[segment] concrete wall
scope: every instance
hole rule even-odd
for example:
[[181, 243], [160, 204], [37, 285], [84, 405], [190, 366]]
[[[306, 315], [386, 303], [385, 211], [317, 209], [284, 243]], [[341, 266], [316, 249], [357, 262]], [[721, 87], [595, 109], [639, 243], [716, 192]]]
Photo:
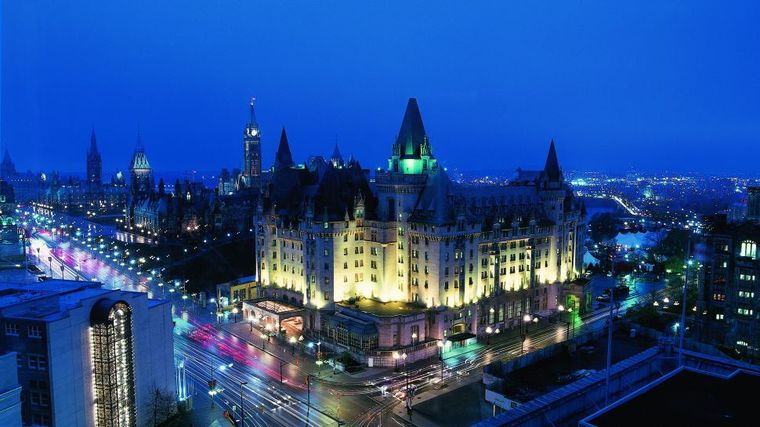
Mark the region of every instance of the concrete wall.
[[18, 426], [22, 425], [21, 410], [21, 387], [18, 380], [16, 360], [16, 352], [9, 352], [0, 356], [0, 426]]

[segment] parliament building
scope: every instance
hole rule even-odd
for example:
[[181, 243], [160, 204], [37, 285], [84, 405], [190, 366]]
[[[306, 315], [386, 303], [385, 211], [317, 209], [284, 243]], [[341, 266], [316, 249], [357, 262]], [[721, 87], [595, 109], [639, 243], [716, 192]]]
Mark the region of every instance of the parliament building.
[[434, 355], [442, 341], [447, 349], [462, 341], [485, 336], [486, 331], [502, 331], [517, 326], [524, 313], [542, 317], [556, 311], [563, 283], [582, 274], [583, 243], [585, 239], [585, 209], [563, 178], [552, 140], [543, 170], [519, 170], [509, 185], [478, 185], [453, 182], [436, 159], [415, 98], [408, 103], [386, 170], [364, 170], [356, 159], [344, 160], [337, 146], [331, 158], [313, 157], [303, 164], [295, 164], [283, 129], [269, 181], [263, 184], [254, 217], [259, 298], [289, 304], [303, 316], [303, 330], [320, 337], [323, 343], [352, 352], [370, 364], [390, 366], [393, 352], [404, 351], [415, 360]]

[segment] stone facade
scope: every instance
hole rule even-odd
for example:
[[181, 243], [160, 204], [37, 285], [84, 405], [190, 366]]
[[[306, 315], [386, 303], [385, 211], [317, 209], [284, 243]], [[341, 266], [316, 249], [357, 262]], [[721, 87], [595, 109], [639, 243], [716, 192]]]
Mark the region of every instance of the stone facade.
[[[336, 302], [365, 298], [382, 302], [399, 301], [436, 311], [441, 318], [424, 339], [441, 339], [460, 332], [481, 333], [487, 324], [510, 326], [523, 312], [538, 313], [556, 308], [560, 283], [577, 278], [582, 271], [582, 247], [585, 237], [585, 211], [561, 176], [553, 141], [543, 171], [518, 171], [517, 179], [505, 186], [477, 186], [454, 183], [435, 159], [415, 99], [410, 100], [386, 170], [377, 170], [373, 177], [354, 160], [312, 158], [308, 164], [295, 165], [283, 130], [270, 185], [264, 188], [255, 215], [257, 276], [263, 287], [284, 288], [300, 295], [302, 304], [316, 310], [334, 311]], [[379, 338], [380, 349], [413, 344], [405, 331], [395, 341], [385, 336]]]

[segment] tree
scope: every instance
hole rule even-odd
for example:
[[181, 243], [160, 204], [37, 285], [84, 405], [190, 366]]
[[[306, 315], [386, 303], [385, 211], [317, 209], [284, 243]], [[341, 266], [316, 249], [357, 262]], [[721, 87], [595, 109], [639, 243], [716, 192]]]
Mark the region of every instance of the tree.
[[145, 407], [148, 417], [148, 425], [155, 427], [164, 425], [177, 413], [177, 408], [175, 396], [164, 388], [159, 388], [155, 383], [151, 389], [147, 404]]
[[618, 220], [619, 218], [617, 214], [607, 212], [605, 213], [599, 213], [594, 215], [591, 219], [589, 224], [592, 239], [597, 242], [608, 240], [612, 238], [617, 234], [618, 226]]

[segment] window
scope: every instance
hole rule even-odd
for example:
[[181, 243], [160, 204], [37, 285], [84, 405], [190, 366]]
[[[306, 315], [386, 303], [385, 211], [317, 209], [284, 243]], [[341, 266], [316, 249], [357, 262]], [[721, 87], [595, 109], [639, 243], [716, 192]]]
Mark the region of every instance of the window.
[[10, 336], [18, 336], [19, 334], [18, 325], [14, 322], [6, 322], [5, 325], [5, 335]]
[[751, 309], [743, 308], [739, 307], [741, 308], [737, 308], [737, 313], [740, 315], [749, 316], [753, 315], [753, 310]]
[[40, 325], [30, 325], [28, 329], [28, 336], [31, 338], [41, 338], [42, 336], [42, 329]]
[[348, 248], [343, 248], [343, 255], [346, 256], [348, 255]]
[[377, 253], [377, 248], [375, 247], [371, 247], [370, 250], [371, 255], [376, 256], [378, 252]]
[[715, 315], [715, 319], [718, 320], [723, 320], [724, 318], [724, 314], [722, 313], [716, 313]]
[[28, 368], [43, 371], [47, 370], [47, 360], [45, 355], [29, 354], [28, 357]]
[[754, 241], [746, 240], [741, 243], [740, 256], [744, 257], [748, 257], [754, 259], [756, 256], [756, 244]]
[[324, 256], [327, 256], [325, 257], [329, 256], [329, 251], [328, 249], [324, 249]]

